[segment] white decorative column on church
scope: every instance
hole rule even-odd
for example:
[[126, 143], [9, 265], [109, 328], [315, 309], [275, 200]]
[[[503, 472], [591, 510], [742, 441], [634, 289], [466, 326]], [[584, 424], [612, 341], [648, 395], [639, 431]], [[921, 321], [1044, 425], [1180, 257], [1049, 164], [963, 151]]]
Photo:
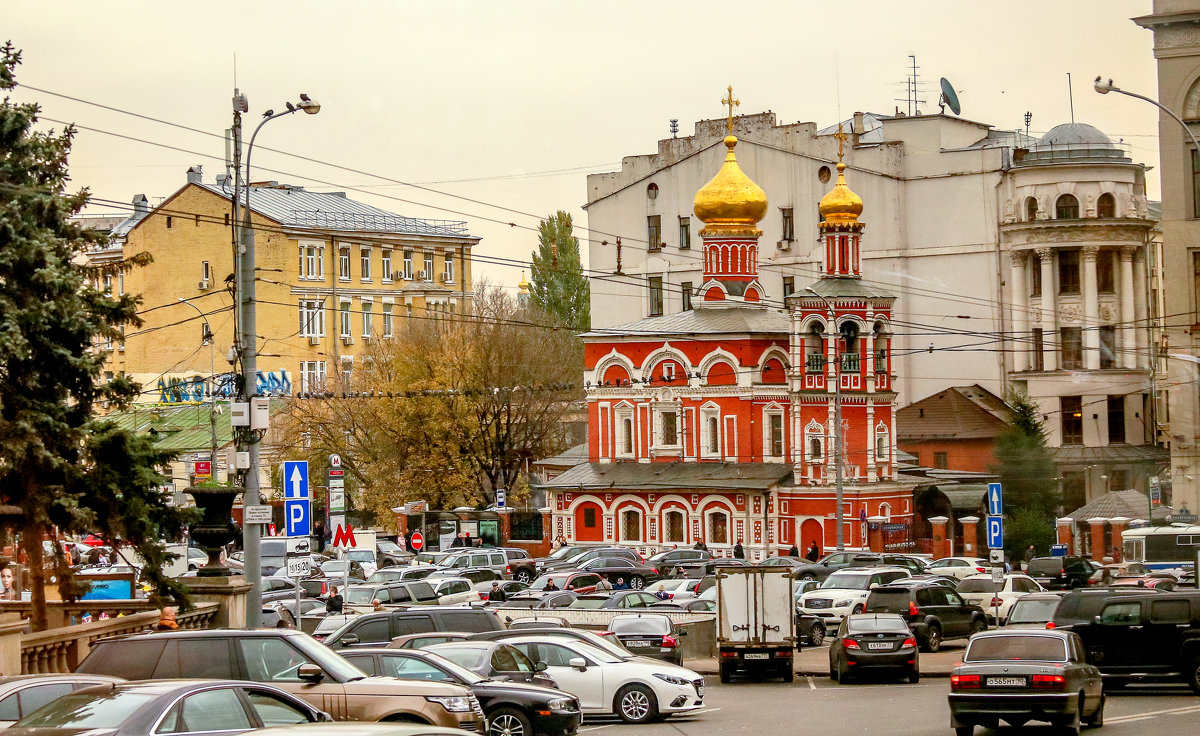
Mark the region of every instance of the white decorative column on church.
[[1028, 317], [1029, 313], [1028, 290], [1026, 284], [1026, 265], [1027, 259], [1025, 251], [1010, 251], [1011, 269], [1011, 309], [1015, 337], [1013, 371], [1028, 371], [1030, 364], [1030, 353], [1031, 347]]
[[1122, 355], [1120, 365], [1129, 369], [1135, 369], [1138, 365], [1136, 345], [1135, 286], [1132, 258], [1135, 250], [1130, 247], [1122, 247], [1119, 251], [1119, 291], [1120, 307], [1119, 314]]
[[866, 348], [865, 354], [866, 364], [866, 388], [868, 394], [875, 392], [876, 388], [875, 365], [875, 331], [873, 328], [874, 318], [874, 314], [873, 310], [869, 308], [865, 314], [865, 319], [868, 326], [865, 342]]
[[827, 485], [832, 484], [835, 474], [835, 459], [837, 436], [834, 432], [839, 431], [835, 426], [835, 399], [831, 396], [828, 401], [827, 418], [826, 426], [827, 426], [823, 460], [825, 468], [823, 483]]
[[876, 460], [874, 430], [874, 403], [872, 399], [867, 399], [867, 405], [866, 410], [867, 414], [866, 429], [867, 455], [867, 467], [864, 474], [865, 479], [869, 482], [873, 481], [877, 479], [876, 468], [877, 463]]
[[1100, 369], [1100, 351], [1098, 314], [1099, 310], [1097, 272], [1098, 247], [1086, 245], [1082, 250], [1083, 339], [1084, 355], [1084, 367], [1089, 370]]
[[1058, 354], [1058, 346], [1059, 340], [1056, 334], [1057, 306], [1055, 297], [1057, 286], [1054, 277], [1054, 250], [1049, 248], [1040, 248], [1036, 250], [1040, 261], [1041, 279], [1041, 322], [1043, 333], [1043, 353], [1044, 371], [1056, 371], [1059, 365]]
[[1135, 337], [1137, 356], [1136, 366], [1144, 369], [1152, 367], [1151, 347], [1147, 327], [1150, 323], [1151, 311], [1148, 305], [1148, 296], [1147, 253], [1146, 248], [1139, 248], [1135, 250], [1133, 259], [1134, 301], [1134, 308], [1136, 324]]

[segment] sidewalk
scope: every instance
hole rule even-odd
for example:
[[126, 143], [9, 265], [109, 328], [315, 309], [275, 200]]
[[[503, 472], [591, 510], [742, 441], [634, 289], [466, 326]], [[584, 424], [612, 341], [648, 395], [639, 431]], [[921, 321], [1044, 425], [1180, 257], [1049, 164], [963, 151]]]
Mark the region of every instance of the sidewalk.
[[[954, 667], [959, 663], [963, 650], [963, 646], [953, 646], [936, 653], [920, 653], [919, 658], [919, 666], [922, 677], [949, 677]], [[802, 676], [828, 676], [829, 671], [828, 646], [806, 647], [796, 653], [794, 661], [795, 672]], [[688, 659], [684, 661], [684, 666], [706, 676], [710, 675], [714, 676], [718, 675], [718, 659], [714, 658]]]

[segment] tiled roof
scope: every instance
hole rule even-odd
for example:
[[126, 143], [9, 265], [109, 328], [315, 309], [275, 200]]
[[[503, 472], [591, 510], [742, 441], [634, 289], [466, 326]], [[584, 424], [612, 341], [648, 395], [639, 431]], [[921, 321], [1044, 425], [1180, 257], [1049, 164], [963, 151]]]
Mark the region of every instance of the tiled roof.
[[[1089, 503], [1066, 515], [1077, 522], [1084, 522], [1092, 518], [1108, 518], [1123, 517], [1130, 519], [1145, 519], [1150, 506], [1148, 496], [1136, 490], [1109, 491], [1094, 499]], [[1159, 505], [1153, 509], [1153, 520], [1164, 520], [1173, 512], [1170, 507]]]
[[950, 387], [898, 410], [896, 419], [898, 442], [911, 442], [935, 439], [988, 439], [997, 437], [1005, 431], [1012, 416], [1012, 410], [998, 397], [977, 384], [969, 386]]
[[789, 318], [782, 312], [760, 307], [740, 305], [721, 307], [705, 306], [668, 315], [648, 318], [635, 322], [583, 333], [583, 338], [605, 338], [610, 339], [619, 337], [737, 334], [750, 333], [772, 333], [785, 336], [790, 329]]
[[566, 450], [558, 455], [536, 461], [533, 465], [558, 466], [564, 466], [571, 467], [587, 461], [588, 455], [587, 443], [581, 443]]
[[[342, 193], [328, 193], [314, 192], [292, 186], [256, 186], [250, 192], [250, 205], [254, 211], [286, 226], [312, 229], [411, 234], [461, 238], [470, 238], [465, 222], [419, 219], [398, 215], [349, 198]], [[232, 199], [232, 185], [202, 182], [197, 185], [227, 200]]]
[[1075, 446], [1066, 446], [1048, 449], [1056, 463], [1069, 464], [1131, 463], [1144, 463], [1167, 464], [1170, 459], [1170, 450], [1152, 445], [1134, 445], [1111, 444], [1097, 447]]
[[610, 464], [586, 463], [574, 467], [542, 485], [547, 488], [592, 490], [609, 488], [642, 490], [697, 489], [720, 489], [765, 490], [781, 484], [790, 484], [793, 469], [791, 465], [780, 463], [712, 463], [682, 462], [657, 463], [619, 462]]
[[[818, 294], [823, 297], [878, 298], [876, 299], [894, 298], [894, 295], [872, 287], [859, 278], [842, 277], [820, 279], [809, 286]], [[802, 298], [807, 294], [804, 292], [795, 292], [793, 296]]]

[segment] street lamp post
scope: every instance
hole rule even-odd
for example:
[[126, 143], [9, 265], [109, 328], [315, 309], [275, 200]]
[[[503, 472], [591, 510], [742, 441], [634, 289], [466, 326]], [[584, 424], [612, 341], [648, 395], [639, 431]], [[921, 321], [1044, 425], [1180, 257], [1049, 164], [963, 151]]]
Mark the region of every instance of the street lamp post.
[[836, 544], [839, 551], [844, 549], [844, 507], [843, 471], [842, 467], [843, 445], [842, 420], [841, 416], [842, 400], [840, 387], [841, 371], [841, 356], [837, 346], [839, 337], [836, 327], [836, 313], [831, 303], [811, 287], [805, 287], [806, 291], [822, 301], [827, 308], [831, 330], [830, 336], [834, 346], [835, 384], [834, 449], [836, 500]]
[[195, 309], [203, 321], [204, 325], [204, 336], [201, 344], [208, 344], [210, 348], [210, 373], [207, 391], [210, 403], [210, 480], [215, 482], [217, 478], [217, 464], [216, 401], [215, 392], [216, 388], [215, 371], [215, 338], [208, 320], [203, 311], [193, 303], [184, 298], [179, 298], [178, 301]]
[[[251, 158], [255, 139], [266, 122], [303, 110], [306, 114], [316, 114], [321, 107], [306, 94], [301, 94], [299, 103], [286, 102], [287, 110], [277, 113], [267, 110], [251, 136], [246, 152], [244, 211], [238, 235], [237, 261], [240, 334], [238, 340], [242, 372], [239, 400], [249, 403], [255, 396], [257, 388], [256, 275], [255, 235], [252, 223], [251, 202]], [[256, 628], [261, 622], [261, 573], [260, 550], [261, 526], [243, 521], [243, 539], [245, 576], [250, 588], [246, 596], [246, 628]], [[238, 444], [245, 444], [249, 459], [243, 496], [243, 508], [259, 505], [259, 437], [246, 427]], [[244, 96], [234, 93], [234, 139], [235, 155], [240, 155], [241, 139], [241, 113], [247, 109]], [[237, 222], [238, 196], [240, 188], [240, 167], [235, 167], [234, 218]]]

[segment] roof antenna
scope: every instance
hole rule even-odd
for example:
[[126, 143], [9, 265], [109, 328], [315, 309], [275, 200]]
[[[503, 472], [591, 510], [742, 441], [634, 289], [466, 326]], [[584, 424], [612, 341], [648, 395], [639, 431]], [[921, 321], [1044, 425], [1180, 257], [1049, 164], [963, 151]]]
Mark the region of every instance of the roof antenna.
[[1070, 110], [1071, 122], [1075, 124], [1075, 118], [1073, 102], [1073, 91], [1071, 79], [1071, 73], [1067, 71], [1068, 93], [1070, 105]]

